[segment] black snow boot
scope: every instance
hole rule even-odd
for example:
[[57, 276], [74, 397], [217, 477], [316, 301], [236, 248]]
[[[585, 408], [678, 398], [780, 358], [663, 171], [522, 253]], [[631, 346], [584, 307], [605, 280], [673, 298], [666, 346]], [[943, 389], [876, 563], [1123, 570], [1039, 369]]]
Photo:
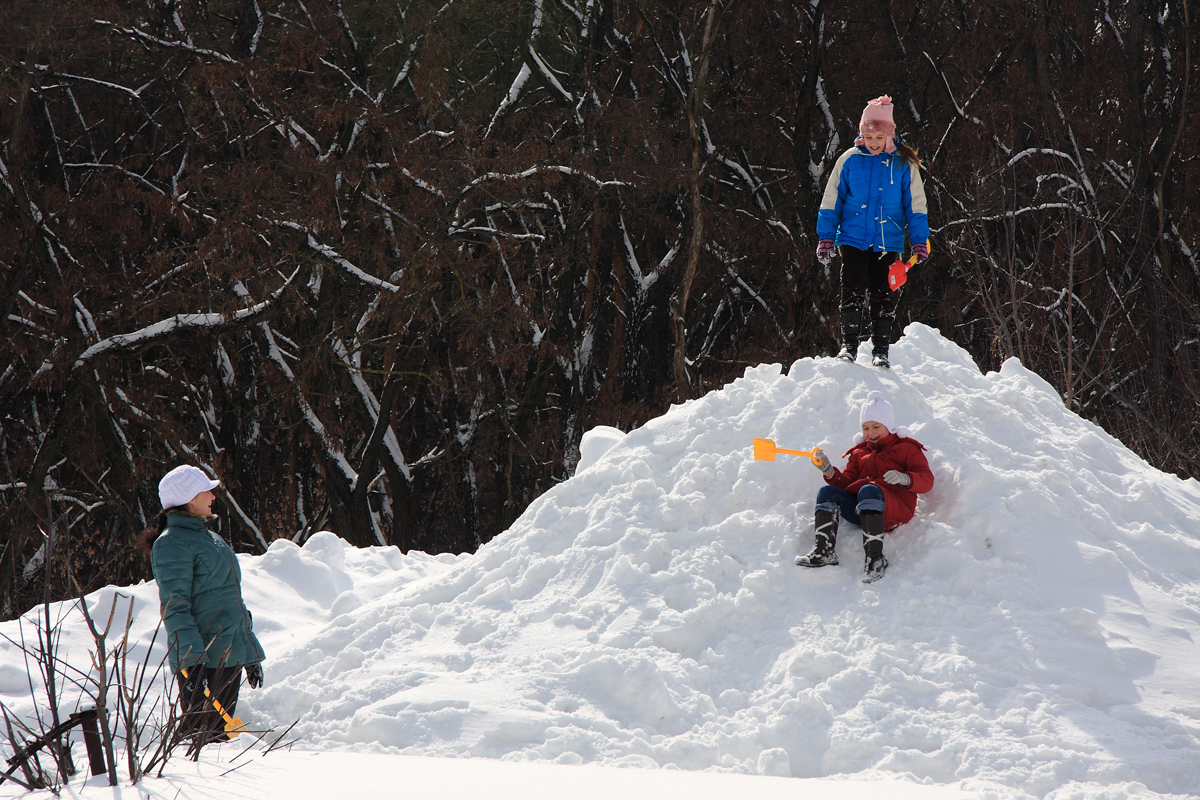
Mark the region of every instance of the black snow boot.
[[889, 345], [892, 323], [891, 318], [880, 318], [872, 321], [872, 350], [873, 354], [872, 365], [884, 369], [890, 369], [889, 354]]
[[806, 555], [798, 556], [795, 563], [799, 566], [810, 567], [820, 567], [834, 565], [839, 563], [835, 548], [838, 526], [838, 518], [833, 512], [818, 510], [815, 514], [815, 543], [813, 549]]
[[861, 513], [860, 522], [863, 533], [864, 549], [864, 567], [862, 579], [862, 583], [872, 583], [883, 577], [889, 563], [883, 554], [884, 524], [883, 514], [878, 512], [872, 513]]
[[851, 362], [855, 361], [861, 335], [862, 321], [863, 315], [861, 309], [853, 308], [843, 308], [840, 313], [840, 319], [842, 339], [842, 346], [836, 358]]

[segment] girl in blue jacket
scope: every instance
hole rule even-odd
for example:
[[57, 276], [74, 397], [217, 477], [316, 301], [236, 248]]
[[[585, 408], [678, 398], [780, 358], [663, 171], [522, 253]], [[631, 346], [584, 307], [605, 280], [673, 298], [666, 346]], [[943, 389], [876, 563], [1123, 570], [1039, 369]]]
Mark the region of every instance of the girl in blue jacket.
[[158, 587], [162, 617], [167, 634], [168, 658], [179, 683], [181, 712], [176, 740], [192, 737], [193, 751], [222, 736], [226, 723], [213, 704], [214, 697], [232, 718], [243, 671], [252, 689], [262, 686], [264, 651], [253, 632], [251, 616], [243, 601], [240, 584], [241, 574], [236, 554], [222, 538], [206, 529], [206, 522], [212, 517], [213, 490], [220, 485], [197, 467], [185, 465], [173, 469], [159, 482], [159, 494], [163, 509], [156, 526], [146, 530], [143, 543], [150, 546], [151, 565]]
[[891, 98], [885, 95], [870, 101], [862, 113], [856, 145], [845, 152], [835, 163], [822, 199], [817, 221], [817, 259], [829, 266], [836, 245], [841, 255], [840, 317], [842, 344], [838, 357], [852, 362], [856, 358], [859, 340], [871, 336], [874, 366], [889, 368], [888, 351], [895, 310], [887, 279], [889, 266], [904, 251], [906, 232], [918, 264], [929, 257], [927, 206], [916, 152], [896, 139]]

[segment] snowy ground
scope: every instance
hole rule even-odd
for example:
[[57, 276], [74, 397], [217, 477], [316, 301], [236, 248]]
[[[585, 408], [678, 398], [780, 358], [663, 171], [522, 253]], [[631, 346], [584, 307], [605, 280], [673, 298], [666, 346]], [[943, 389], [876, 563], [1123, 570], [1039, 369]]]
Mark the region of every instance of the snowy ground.
[[[928, 327], [914, 323], [894, 347], [892, 372], [821, 358], [748, 369], [744, 377], [626, 434], [601, 429], [586, 436], [576, 476], [541, 496], [514, 525], [472, 556], [402, 554], [393, 548], [353, 549], [331, 534], [319, 534], [302, 547], [280, 540], [262, 557], [243, 557], [245, 595], [268, 655], [264, 688], [245, 691], [237, 713], [253, 728], [296, 726], [292, 753], [250, 751], [234, 774], [220, 778], [239, 743], [208, 753], [199, 765], [173, 760], [164, 778], [142, 784], [149, 796], [293, 797], [329, 797], [321, 782], [340, 773], [357, 793], [432, 784], [440, 797], [504, 796], [509, 787], [534, 787], [521, 796], [743, 797], [815, 797], [881, 796], [1084, 799], [1196, 797], [1200, 783], [1200, 484], [1160, 473], [1094, 425], [1069, 412], [1048, 384], [1013, 360], [984, 376], [965, 352]], [[857, 407], [872, 389], [881, 390], [928, 453], [938, 484], [921, 500], [915, 520], [888, 538], [889, 574], [868, 587], [858, 581], [863, 548], [856, 529], [844, 524], [837, 567], [802, 571], [792, 560], [811, 545], [811, 515], [821, 475], [803, 458], [753, 461], [752, 437], [771, 437], [782, 447], [843, 453], [857, 429]], [[134, 598], [134, 636], [147, 643], [157, 623], [157, 589], [144, 584], [94, 593], [89, 603], [106, 615], [116, 593]], [[0, 642], [0, 702], [24, 716], [32, 713], [25, 663], [14, 647]], [[63, 649], [68, 659], [86, 668], [90, 640], [76, 613], [63, 608]], [[78, 797], [128, 797], [92, 779]], [[18, 639], [16, 621], [0, 631]]]

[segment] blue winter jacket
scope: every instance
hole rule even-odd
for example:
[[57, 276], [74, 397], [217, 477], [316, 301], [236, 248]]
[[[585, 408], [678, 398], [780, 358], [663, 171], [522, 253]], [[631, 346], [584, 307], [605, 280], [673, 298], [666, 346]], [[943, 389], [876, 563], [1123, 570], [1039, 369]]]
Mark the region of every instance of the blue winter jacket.
[[861, 249], [900, 253], [904, 251], [906, 229], [911, 243], [928, 243], [929, 235], [926, 197], [918, 167], [908, 163], [897, 153], [872, 155], [865, 147], [855, 146], [846, 151], [835, 163], [824, 193], [817, 220], [817, 239], [832, 239], [838, 245], [847, 245]]
[[168, 654], [173, 673], [198, 664], [210, 667], [227, 667], [260, 663], [266, 656], [252, 629], [252, 618], [242, 599], [240, 566], [233, 550], [223, 539], [207, 530], [202, 519], [186, 515], [168, 514], [166, 527], [153, 544], [151, 555], [152, 570], [158, 585], [161, 611], [168, 637]]

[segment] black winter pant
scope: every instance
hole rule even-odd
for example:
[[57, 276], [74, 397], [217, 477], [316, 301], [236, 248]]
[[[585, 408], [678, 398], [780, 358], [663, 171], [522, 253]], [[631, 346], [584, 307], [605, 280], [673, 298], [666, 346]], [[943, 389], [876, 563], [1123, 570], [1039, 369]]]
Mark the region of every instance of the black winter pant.
[[898, 253], [863, 250], [848, 246], [840, 246], [839, 251], [841, 256], [840, 311], [859, 311], [863, 319], [873, 322], [882, 319], [893, 320], [895, 315], [895, 304], [888, 283], [888, 271], [891, 264], [899, 257]]
[[[189, 693], [186, 687], [187, 681], [182, 674], [178, 674], [180, 719], [176, 735], [180, 740], [194, 736], [193, 747], [224, 738], [226, 722], [211, 701], [215, 697], [226, 713], [233, 717], [238, 698], [243, 669], [240, 665], [231, 667], [208, 668], [206, 674], [210, 696], [206, 696], [201, 688]], [[189, 676], [194, 671], [188, 669]]]
[[839, 302], [842, 325], [843, 344], [853, 351], [860, 339], [872, 338], [874, 353], [886, 356], [895, 314], [895, 300], [888, 284], [889, 266], [899, 257], [898, 253], [864, 250], [844, 245], [839, 248], [841, 259], [841, 274]]

